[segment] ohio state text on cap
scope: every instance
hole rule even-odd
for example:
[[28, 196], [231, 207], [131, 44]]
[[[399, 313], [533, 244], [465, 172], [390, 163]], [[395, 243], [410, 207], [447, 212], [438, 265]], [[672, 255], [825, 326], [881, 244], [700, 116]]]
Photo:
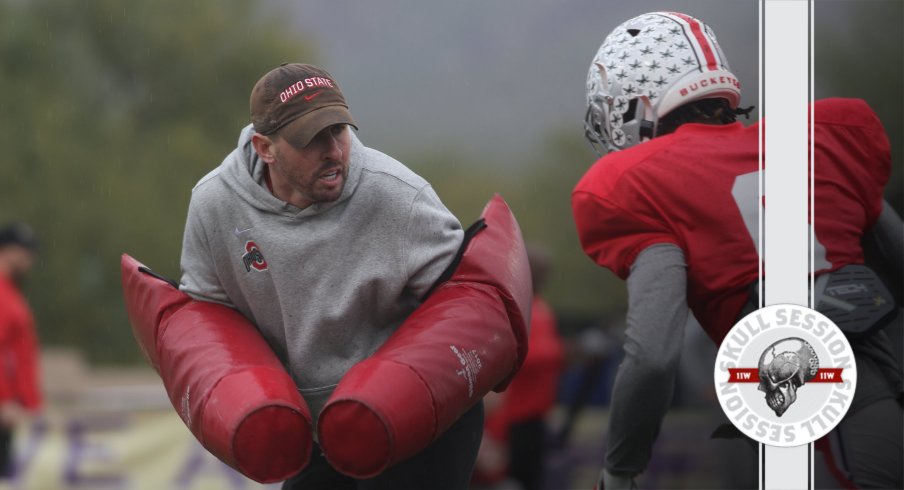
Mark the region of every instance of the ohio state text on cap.
[[356, 124], [349, 111], [344, 97], [338, 85], [330, 74], [321, 68], [309, 64], [294, 63], [282, 65], [270, 71], [257, 82], [252, 91], [250, 101], [252, 123], [256, 132], [265, 135], [273, 134], [285, 128], [285, 132], [292, 135], [292, 141], [304, 146], [319, 132], [325, 128], [335, 124], [349, 124], [357, 128]]

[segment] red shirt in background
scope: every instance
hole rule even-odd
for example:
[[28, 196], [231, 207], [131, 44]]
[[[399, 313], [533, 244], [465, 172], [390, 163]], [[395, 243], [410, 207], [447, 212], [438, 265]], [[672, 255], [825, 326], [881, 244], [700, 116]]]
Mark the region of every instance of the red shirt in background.
[[33, 317], [24, 297], [15, 285], [5, 278], [0, 278], [0, 402], [16, 401], [29, 410], [34, 411], [40, 408], [42, 403], [38, 377], [38, 346]]
[[532, 304], [528, 354], [522, 367], [503, 394], [500, 406], [486, 417], [486, 430], [488, 434], [500, 441], [508, 441], [508, 427], [512, 424], [528, 420], [542, 419], [551, 409], [556, 401], [558, 382], [563, 367], [564, 349], [558, 333], [555, 317], [549, 305], [539, 296], [534, 296]]

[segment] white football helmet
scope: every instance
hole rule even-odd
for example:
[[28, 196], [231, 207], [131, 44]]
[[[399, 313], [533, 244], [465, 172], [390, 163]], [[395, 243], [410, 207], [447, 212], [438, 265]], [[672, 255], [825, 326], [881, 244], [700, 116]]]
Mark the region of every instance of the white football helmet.
[[655, 136], [659, 120], [677, 107], [698, 100], [708, 98], [725, 98], [733, 110], [740, 103], [740, 83], [732, 72], [712, 30], [700, 21], [688, 15], [672, 12], [653, 12], [636, 17], [620, 25], [608, 35], [591, 63], [587, 78], [587, 111], [585, 117], [585, 134], [593, 147], [601, 154], [630, 147]]

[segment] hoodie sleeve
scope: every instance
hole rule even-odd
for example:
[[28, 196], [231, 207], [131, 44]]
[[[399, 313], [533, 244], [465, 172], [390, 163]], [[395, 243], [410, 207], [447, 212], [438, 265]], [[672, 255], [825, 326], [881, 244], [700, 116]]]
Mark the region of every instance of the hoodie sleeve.
[[182, 275], [179, 289], [197, 300], [212, 302], [235, 308], [234, 304], [229, 299], [219, 278], [204, 226], [203, 211], [204, 201], [198, 192], [193, 192], [190, 204], [184, 232], [181, 262]]
[[446, 208], [430, 185], [424, 185], [413, 201], [409, 214], [407, 228], [402, 245], [405, 251], [406, 267], [409, 277], [407, 287], [414, 297], [421, 298], [433, 285], [454, 258], [463, 240], [463, 231], [458, 219]]

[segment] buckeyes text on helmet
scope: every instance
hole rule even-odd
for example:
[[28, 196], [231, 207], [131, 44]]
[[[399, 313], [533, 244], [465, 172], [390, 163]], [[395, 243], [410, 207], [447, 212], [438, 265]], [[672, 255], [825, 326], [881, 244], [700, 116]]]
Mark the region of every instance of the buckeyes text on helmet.
[[732, 72], [712, 30], [700, 21], [686, 14], [670, 12], [653, 12], [636, 17], [615, 28], [600, 47], [590, 66], [587, 78], [587, 110], [585, 118], [586, 136], [594, 147], [603, 146], [609, 151], [624, 149], [655, 136], [658, 120], [681, 105], [707, 98], [725, 98], [733, 110], [740, 103], [740, 83]]

